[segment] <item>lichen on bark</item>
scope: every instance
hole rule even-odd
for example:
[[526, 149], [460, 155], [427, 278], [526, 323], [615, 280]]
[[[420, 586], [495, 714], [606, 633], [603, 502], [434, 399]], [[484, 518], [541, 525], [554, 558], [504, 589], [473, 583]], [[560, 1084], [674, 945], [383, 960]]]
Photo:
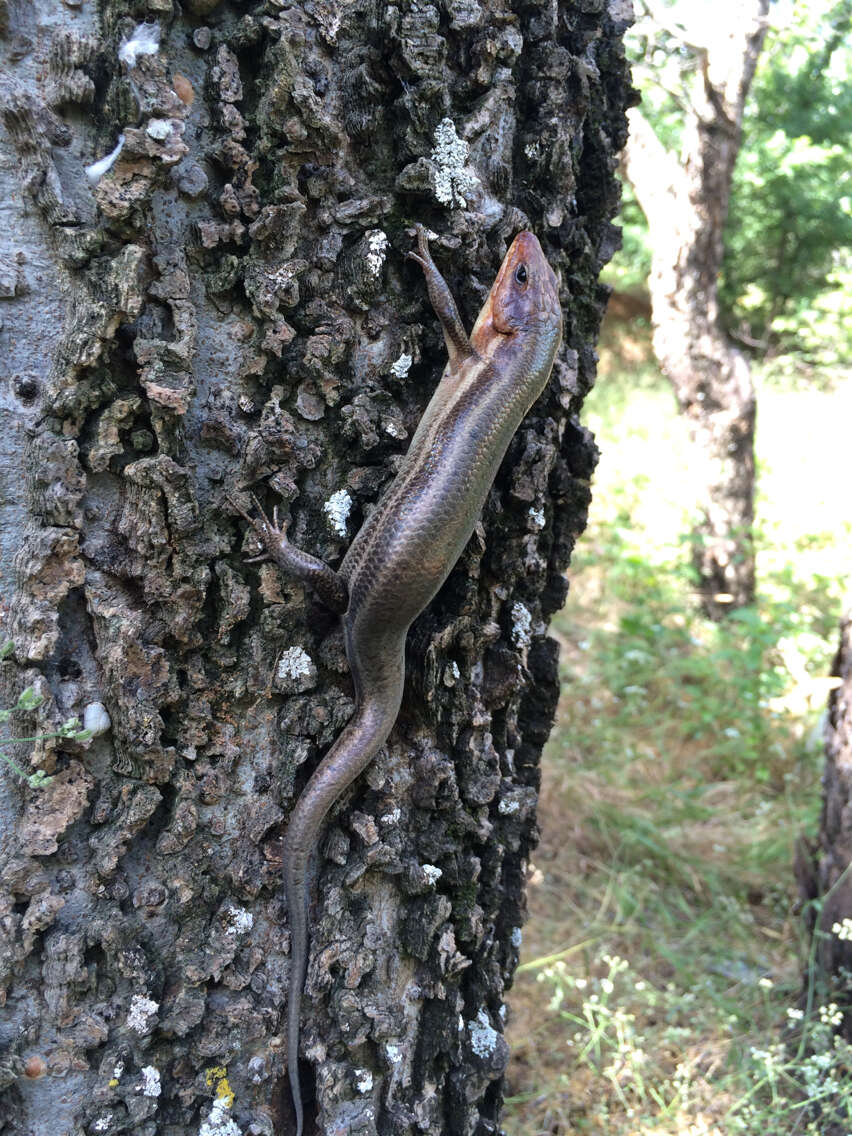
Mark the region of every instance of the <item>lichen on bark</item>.
[[[242, 558], [253, 542], [225, 494], [248, 487], [289, 514], [291, 540], [334, 564], [393, 474], [444, 363], [441, 335], [416, 268], [405, 261], [416, 220], [435, 231], [434, 252], [470, 326], [514, 232], [532, 227], [561, 278], [567, 335], [549, 387], [517, 435], [462, 562], [409, 636], [406, 702], [388, 747], [333, 811], [319, 854], [303, 1025], [303, 1077], [309, 1113], [322, 1131], [479, 1134], [498, 1131], [505, 1052], [502, 1000], [517, 960], [525, 859], [534, 840], [538, 759], [557, 702], [556, 650], [546, 624], [565, 596], [564, 568], [584, 521], [596, 448], [576, 417], [594, 376], [594, 341], [606, 295], [596, 276], [616, 245], [614, 158], [624, 139], [624, 4], [452, 0], [234, 3], [107, 0], [9, 7], [0, 44], [8, 76], [0, 89], [0, 178], [16, 210], [0, 252], [15, 271], [1, 313], [15, 380], [0, 391], [8, 436], [0, 453], [4, 515], [5, 628], [16, 655], [0, 665], [4, 697], [37, 680], [46, 695], [36, 727], [42, 732], [98, 703], [112, 728], [87, 742], [41, 747], [29, 756], [57, 777], [40, 797], [8, 777], [0, 796], [0, 986], [7, 1001], [0, 1023], [0, 1134], [289, 1133], [283, 1019], [290, 951], [281, 886], [281, 841], [289, 811], [310, 770], [350, 715], [354, 699], [337, 622], [296, 584]], [[117, 147], [124, 144], [94, 184], [85, 171]]]

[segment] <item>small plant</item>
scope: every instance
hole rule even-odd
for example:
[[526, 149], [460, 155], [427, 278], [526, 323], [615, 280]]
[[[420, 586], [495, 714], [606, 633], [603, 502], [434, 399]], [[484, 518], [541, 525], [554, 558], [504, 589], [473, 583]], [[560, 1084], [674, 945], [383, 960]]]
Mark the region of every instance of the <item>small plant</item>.
[[[8, 745], [37, 742], [53, 738], [61, 738], [79, 741], [88, 740], [92, 735], [91, 730], [83, 729], [78, 718], [74, 717], [63, 723], [57, 731], [26, 737], [14, 737], [5, 739], [3, 744]], [[43, 701], [43, 697], [37, 694], [31, 686], [22, 691], [13, 707], [4, 709], [0, 707], [0, 723], [6, 723], [15, 712], [33, 712]], [[0, 748], [0, 759], [5, 763], [32, 788], [42, 788], [52, 781], [52, 777], [40, 769], [33, 773], [28, 773]], [[10, 641], [0, 646], [0, 662], [10, 657], [14, 647]]]
[[[778, 989], [770, 977], [751, 974], [738, 1008], [724, 1004], [720, 976], [707, 975], [697, 988], [685, 989], [674, 980], [661, 985], [637, 975], [625, 959], [601, 951], [585, 974], [575, 974], [564, 959], [541, 967], [536, 980], [550, 990], [548, 1009], [564, 1022], [571, 1083], [578, 1083], [578, 1070], [585, 1069], [597, 1084], [588, 1122], [613, 1125], [600, 1131], [681, 1132], [677, 1119], [686, 1113], [705, 1118], [689, 1132], [757, 1136], [826, 1131], [829, 1124], [852, 1125], [852, 1047], [835, 1032], [844, 1015], [836, 1002], [815, 1002], [809, 1011], [789, 1006], [789, 991]], [[716, 1029], [729, 1035], [731, 1054], [721, 1069], [718, 1052], [706, 1047], [705, 1038]], [[759, 1045], [748, 1041], [757, 1027], [776, 1040]], [[785, 1021], [797, 1031], [782, 1042]]]

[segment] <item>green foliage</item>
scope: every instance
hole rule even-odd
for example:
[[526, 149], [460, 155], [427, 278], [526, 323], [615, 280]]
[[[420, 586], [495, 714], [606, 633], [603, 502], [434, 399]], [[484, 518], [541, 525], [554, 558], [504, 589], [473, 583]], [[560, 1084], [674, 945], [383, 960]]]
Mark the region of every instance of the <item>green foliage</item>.
[[[725, 235], [726, 254], [719, 286], [723, 319], [734, 336], [761, 357], [793, 356], [808, 369], [846, 364], [852, 360], [852, 315], [847, 299], [852, 285], [852, 144], [849, 127], [852, 116], [852, 42], [848, 36], [852, 0], [813, 0], [807, 3], [775, 3], [770, 10], [770, 26], [746, 108], [741, 149], [737, 162]], [[642, 20], [627, 40], [634, 59], [642, 62], [635, 76], [642, 93], [642, 110], [667, 148], [677, 155], [691, 85], [697, 73], [697, 56], [666, 30]], [[625, 242], [606, 278], [617, 287], [631, 290], [647, 278], [651, 258], [647, 225], [630, 191], [626, 188], [622, 218]], [[664, 5], [675, 18], [677, 4]]]
[[792, 683], [802, 673], [824, 674], [832, 647], [813, 629], [825, 626], [827, 613], [838, 611], [843, 584], [841, 578], [803, 579], [789, 562], [767, 579], [758, 607], [740, 609], [720, 624], [705, 620], [694, 605], [695, 590], [686, 535], [676, 547], [649, 552], [643, 534], [631, 524], [631, 505], [627, 502], [604, 527], [584, 565], [606, 579], [607, 602], [617, 604], [618, 619], [590, 629], [585, 643], [594, 667], [571, 678], [579, 683], [578, 697], [583, 698], [587, 677], [590, 683], [588, 714], [578, 714], [579, 742], [600, 745], [602, 720], [591, 705], [606, 691], [605, 736], [614, 760], [621, 760], [624, 738], [640, 734], [653, 746], [672, 743], [672, 722], [677, 722], [678, 743], [699, 746], [707, 774], [720, 778], [747, 776], [761, 783], [775, 782], [786, 773], [791, 747], [801, 726], [789, 703]]
[[825, 3], [795, 5], [787, 24], [770, 30], [754, 83], [744, 123], [744, 143], [735, 170], [721, 296], [731, 326], [751, 341], [773, 351], [798, 351], [809, 361], [830, 364], [849, 359], [852, 346], [852, 318], [846, 298], [852, 278], [852, 148], [849, 125], [852, 120], [852, 50], [846, 37], [852, 11], [852, 0], [835, 1], [829, 8]]
[[[82, 729], [79, 719], [71, 718], [62, 724], [58, 731], [26, 737], [14, 737], [3, 739], [3, 745], [11, 745], [37, 742], [51, 738], [61, 738], [78, 741], [88, 740], [92, 735], [91, 731]], [[0, 708], [0, 723], [7, 723], [14, 713], [31, 713], [43, 703], [43, 697], [37, 694], [31, 686], [22, 691], [13, 707], [9, 708]], [[32, 788], [44, 787], [52, 781], [52, 777], [40, 770], [30, 774], [24, 769], [5, 752], [0, 749], [0, 760], [8, 766]], [[0, 661], [9, 658], [14, 649], [13, 643], [7, 642], [0, 647]]]

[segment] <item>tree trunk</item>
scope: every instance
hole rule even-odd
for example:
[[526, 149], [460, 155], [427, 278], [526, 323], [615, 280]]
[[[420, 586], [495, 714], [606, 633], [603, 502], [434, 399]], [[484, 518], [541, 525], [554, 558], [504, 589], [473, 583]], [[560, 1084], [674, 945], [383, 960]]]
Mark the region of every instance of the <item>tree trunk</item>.
[[[630, 137], [625, 152], [625, 170], [648, 221], [653, 252], [650, 285], [653, 312], [654, 350], [661, 368], [673, 386], [681, 412], [687, 417], [706, 491], [701, 520], [694, 534], [693, 557], [705, 611], [714, 618], [753, 601], [755, 580], [753, 546], [755, 401], [748, 362], [729, 339], [719, 321], [718, 281], [723, 255], [723, 234], [735, 161], [740, 147], [743, 109], [765, 33], [769, 0], [753, 0], [749, 8], [730, 3], [728, 16], [713, 11], [717, 37], [695, 50], [698, 72], [686, 118], [680, 156], [667, 151], [637, 109], [630, 111]], [[709, 41], [710, 28], [701, 31]]]
[[[852, 610], [842, 622], [839, 646], [832, 671], [838, 682], [829, 699], [825, 738], [825, 763], [823, 777], [823, 805], [818, 844], [807, 856], [801, 848], [798, 865], [804, 898], [822, 900], [815, 926], [820, 933], [816, 943], [817, 974], [823, 987], [826, 1001], [849, 1003], [849, 975], [852, 971], [852, 794]], [[847, 1015], [842, 1029], [847, 1039], [852, 1041], [852, 1016]], [[848, 928], [840, 935], [831, 929], [842, 926], [844, 920], [850, 921]], [[802, 873], [802, 866], [811, 866], [811, 874]]]
[[849, 1096], [842, 1044], [852, 1042], [852, 1012], [850, 1006], [852, 963], [852, 608], [841, 623], [840, 641], [832, 672], [837, 684], [829, 696], [825, 735], [825, 760], [823, 776], [823, 807], [818, 838], [815, 842], [802, 835], [797, 841], [794, 865], [810, 944], [799, 1003], [802, 1035], [792, 1037], [797, 1053], [807, 1059], [812, 1074], [806, 1090], [811, 1102], [809, 1116], [825, 1136], [842, 1136], [849, 1131]]
[[17, 1136], [291, 1133], [284, 1035], [289, 942], [281, 885], [281, 840], [294, 799], [352, 710], [353, 694], [337, 623], [303, 588], [241, 558], [246, 527], [224, 495], [247, 486], [289, 511], [292, 542], [334, 564], [391, 477], [444, 366], [442, 339], [417, 266], [406, 262], [414, 221], [434, 229], [433, 252], [470, 326], [514, 232], [532, 227], [561, 280], [566, 339], [548, 388], [516, 435], [471, 543], [439, 596], [410, 632], [405, 705], [387, 747], [332, 812], [321, 847], [311, 915], [311, 957], [303, 1006], [303, 1083], [309, 1132], [475, 1134], [497, 1132], [506, 1057], [501, 1011], [518, 952], [525, 861], [534, 839], [538, 761], [557, 703], [556, 645], [545, 629], [565, 595], [564, 567], [585, 519], [596, 447], [575, 416], [594, 379], [594, 344], [606, 295], [596, 276], [617, 245], [615, 155], [624, 142], [628, 79], [620, 39], [631, 13], [623, 0], [488, 0], [219, 3], [215, 0], [81, 3], [0, 3], [3, 62], [0, 114], [2, 348], [10, 379], [0, 388], [4, 627], [15, 654], [0, 665], [3, 707], [30, 685], [44, 702], [12, 720], [18, 734], [48, 733], [74, 714], [95, 730], [91, 740], [52, 739], [8, 750], [18, 762], [53, 778], [35, 789], [2, 765], [0, 876], [0, 1135]]

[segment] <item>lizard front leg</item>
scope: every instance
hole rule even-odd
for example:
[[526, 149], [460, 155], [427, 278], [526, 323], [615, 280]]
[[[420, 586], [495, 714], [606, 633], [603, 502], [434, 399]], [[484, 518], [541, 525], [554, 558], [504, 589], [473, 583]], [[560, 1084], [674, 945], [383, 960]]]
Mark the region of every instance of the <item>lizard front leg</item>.
[[425, 228], [419, 223], [416, 228], [418, 252], [409, 251], [406, 257], [420, 265], [424, 273], [430, 302], [441, 324], [451, 366], [457, 366], [474, 352], [448, 285], [432, 260]]
[[322, 602], [337, 614], [343, 614], [349, 605], [348, 588], [341, 576], [321, 560], [295, 547], [287, 540], [286, 533], [287, 523], [279, 524], [277, 506], [274, 511], [272, 522], [268, 519], [256, 497], [252, 493], [252, 502], [259, 516], [253, 516], [245, 510], [236, 498], [229, 494], [228, 499], [232, 505], [250, 524], [262, 543], [264, 553], [259, 557], [248, 558], [252, 560], [261, 559], [268, 555], [286, 575], [297, 578], [314, 589]]

